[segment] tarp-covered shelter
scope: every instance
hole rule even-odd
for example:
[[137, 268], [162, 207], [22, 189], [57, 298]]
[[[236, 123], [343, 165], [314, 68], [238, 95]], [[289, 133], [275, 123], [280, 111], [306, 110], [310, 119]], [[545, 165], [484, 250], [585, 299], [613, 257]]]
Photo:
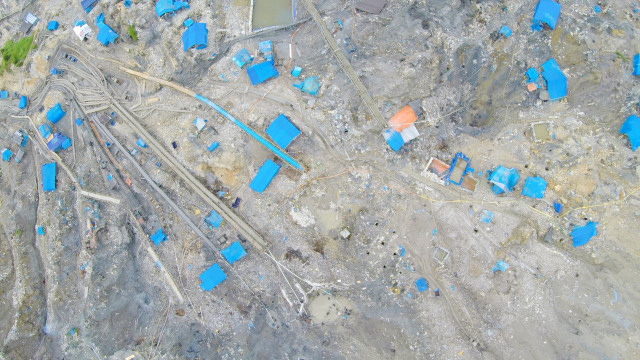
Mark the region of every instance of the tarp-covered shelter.
[[554, 29], [557, 21], [560, 14], [561, 9], [561, 5], [552, 0], [540, 0], [536, 7], [532, 21], [531, 27], [533, 31], [537, 31], [542, 30], [544, 24], [546, 24], [552, 29]]
[[83, 0], [81, 3], [81, 5], [85, 12], [88, 13], [93, 9], [98, 1], [99, 0]]
[[39, 126], [38, 129], [41, 135], [46, 142], [47, 138], [51, 135], [51, 129], [48, 124], [47, 125], [46, 123]]
[[223, 220], [222, 217], [214, 210], [211, 210], [209, 216], [205, 217], [203, 221], [211, 227], [219, 228], [218, 227], [222, 224]]
[[261, 63], [251, 65], [247, 67], [247, 73], [249, 78], [252, 85], [256, 85], [264, 82], [271, 78], [275, 78], [278, 77], [279, 73], [271, 62], [266, 61]]
[[634, 114], [634, 115], [629, 116], [623, 124], [619, 132], [628, 136], [629, 141], [631, 145], [632, 151], [635, 151], [640, 145], [640, 118]]
[[277, 145], [283, 149], [285, 149], [301, 132], [298, 128], [293, 125], [285, 115], [281, 114], [267, 127], [266, 132]]
[[201, 49], [206, 48], [207, 44], [207, 37], [208, 31], [205, 23], [194, 23], [185, 30], [182, 36], [183, 50], [186, 51], [190, 48], [195, 46], [197, 49]]
[[56, 163], [55, 162], [51, 163], [47, 163], [42, 166], [42, 184], [44, 192], [50, 192], [56, 190]]
[[388, 145], [392, 148], [392, 150], [397, 152], [405, 143], [400, 132], [396, 131], [392, 128], [388, 128], [390, 129], [386, 129], [383, 133], [383, 136]]
[[556, 100], [565, 97], [567, 94], [567, 79], [560, 68], [556, 61], [552, 58], [543, 64], [542, 65], [543, 70], [542, 75], [546, 82], [550, 100]]
[[228, 247], [220, 251], [225, 259], [231, 264], [232, 264], [247, 254], [246, 252], [237, 240]]
[[250, 63], [253, 61], [253, 57], [247, 49], [243, 48], [242, 48], [232, 57], [232, 61], [240, 68], [241, 68]]
[[267, 159], [254, 178], [250, 184], [250, 188], [258, 193], [262, 193], [268, 186], [279, 170], [280, 166], [270, 159]]
[[163, 232], [162, 229], [158, 229], [155, 233], [150, 236], [150, 239], [156, 244], [154, 245], [158, 245], [162, 242], [166, 241], [167, 237]]
[[65, 116], [66, 112], [62, 110], [60, 103], [56, 103], [56, 105], [49, 110], [46, 115], [46, 117], [50, 122], [54, 124], [56, 123]]
[[201, 281], [200, 288], [205, 291], [210, 291], [218, 285], [227, 278], [226, 274], [224, 272], [218, 264], [214, 263], [212, 266], [202, 273], [199, 277]]
[[107, 46], [115, 41], [119, 36], [114, 30], [104, 23], [104, 14], [102, 13], [96, 18], [97, 25], [99, 29], [97, 36], [97, 40], [101, 42], [105, 46]]
[[514, 168], [506, 168], [500, 165], [493, 171], [492, 171], [487, 180], [493, 185], [491, 189], [496, 195], [500, 195], [504, 192], [511, 192], [514, 188], [520, 177], [519, 172]]
[[155, 5], [156, 14], [160, 17], [168, 13], [172, 13], [183, 8], [189, 8], [189, 3], [186, 1], [162, 0], [159, 0]]
[[47, 142], [47, 148], [51, 151], [57, 151], [62, 149], [62, 150], [66, 149], [71, 146], [71, 139], [63, 135], [59, 132], [55, 134], [51, 140]]
[[19, 108], [22, 109], [26, 108], [28, 104], [28, 100], [27, 96], [22, 95], [20, 98], [19, 103]]
[[49, 22], [47, 27], [48, 31], [53, 31], [58, 29], [59, 25], [59, 23], [57, 21], [53, 20]]
[[7, 162], [8, 162], [12, 159], [11, 158], [13, 155], [12, 151], [7, 148], [4, 148], [1, 153], [2, 153], [2, 159]]

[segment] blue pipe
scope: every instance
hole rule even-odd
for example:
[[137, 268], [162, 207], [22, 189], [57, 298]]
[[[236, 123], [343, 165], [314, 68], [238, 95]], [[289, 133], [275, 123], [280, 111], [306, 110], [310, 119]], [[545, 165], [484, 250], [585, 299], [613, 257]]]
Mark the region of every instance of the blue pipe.
[[232, 122], [243, 130], [270, 150], [279, 157], [300, 171], [304, 171], [303, 166], [298, 163], [298, 162], [268, 141], [246, 125], [233, 117], [226, 111], [218, 105], [214, 103], [208, 99], [196, 93], [195, 97], [209, 106], [221, 114], [226, 118]]

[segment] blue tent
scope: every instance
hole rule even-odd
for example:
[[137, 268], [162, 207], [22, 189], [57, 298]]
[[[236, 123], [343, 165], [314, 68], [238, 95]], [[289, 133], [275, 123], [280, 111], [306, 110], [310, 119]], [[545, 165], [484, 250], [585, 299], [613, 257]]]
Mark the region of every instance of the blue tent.
[[56, 183], [56, 163], [54, 162], [52, 163], [44, 164], [42, 167], [42, 184], [44, 192], [50, 192], [56, 189], [55, 181]]
[[251, 65], [247, 67], [247, 73], [251, 83], [254, 85], [262, 83], [269, 79], [278, 77], [278, 72], [274, 66], [271, 62], [266, 61], [261, 63]]
[[620, 130], [620, 134], [626, 134], [628, 137], [631, 144], [632, 151], [635, 151], [640, 145], [640, 118], [634, 114], [634, 115], [629, 116], [623, 124]]
[[186, 28], [186, 29], [182, 36], [183, 50], [186, 51], [190, 48], [196, 46], [196, 49], [201, 49], [206, 48], [207, 44], [207, 37], [208, 31], [205, 23], [196, 23]]
[[640, 54], [636, 54], [635, 56], [634, 54], [633, 69], [633, 75], [640, 76]]
[[253, 61], [253, 57], [247, 49], [243, 48], [242, 48], [232, 57], [232, 61], [240, 68], [245, 67], [243, 66], [250, 63]]
[[60, 103], [56, 103], [56, 105], [47, 112], [46, 117], [50, 122], [54, 124], [56, 123], [65, 116], [66, 112], [62, 110]]
[[558, 65], [553, 58], [542, 64], [543, 71], [542, 75], [547, 83], [547, 87], [549, 94], [549, 96], [552, 101], [565, 97], [567, 94], [567, 79]]
[[38, 129], [42, 137], [46, 140], [51, 134], [51, 128], [46, 123], [41, 125], [40, 125]]
[[247, 254], [246, 252], [238, 241], [236, 241], [233, 243], [228, 247], [222, 250], [221, 251], [221, 252], [224, 257], [229, 263], [230, 264], [232, 264]]
[[101, 13], [96, 20], [99, 31], [97, 36], [97, 40], [101, 42], [105, 46], [107, 46], [115, 41], [119, 36], [114, 30], [104, 23], [104, 15], [105, 14]]
[[156, 14], [160, 17], [168, 13], [172, 13], [183, 8], [189, 8], [189, 5], [187, 1], [162, 0], [161, 0], [159, 0], [155, 6]]
[[87, 14], [88, 13], [93, 9], [98, 0], [82, 0], [81, 5]]
[[53, 20], [49, 22], [47, 28], [49, 31], [53, 31], [58, 29], [59, 25], [59, 23], [57, 21]]
[[543, 178], [539, 177], [527, 177], [521, 194], [528, 197], [535, 198], [542, 198], [547, 186], [547, 182]]
[[9, 149], [5, 148], [2, 151], [2, 159], [7, 162], [9, 162], [10, 161], [13, 154]]
[[383, 133], [383, 136], [385, 140], [392, 149], [393, 151], [397, 152], [405, 143], [400, 133], [396, 131], [392, 128], [388, 128], [390, 129], [386, 129]]
[[278, 165], [270, 159], [267, 159], [254, 178], [250, 184], [250, 188], [258, 193], [262, 193], [268, 186], [272, 180], [274, 176], [278, 173], [280, 166]]
[[303, 82], [298, 81], [294, 82], [293, 86], [300, 89], [301, 91], [306, 92], [314, 96], [317, 96], [317, 91], [319, 90], [320, 84], [317, 76], [313, 76], [313, 77], [306, 78]]
[[293, 125], [285, 115], [280, 114], [269, 126], [266, 130], [266, 132], [277, 145], [284, 149], [302, 132]]
[[217, 263], [214, 263], [212, 266], [202, 273], [199, 277], [202, 282], [200, 286], [202, 290], [206, 291], [210, 291], [218, 285], [228, 277], [226, 275]]
[[554, 29], [557, 21], [560, 14], [561, 9], [561, 5], [552, 0], [540, 0], [536, 7], [531, 26], [533, 31], [537, 31], [542, 30], [543, 26], [545, 23], [552, 29]]
[[589, 242], [591, 238], [597, 234], [597, 230], [596, 227], [597, 223], [590, 221], [585, 225], [581, 227], [575, 226], [571, 233], [573, 247], [576, 247], [584, 245]]
[[497, 195], [501, 194], [504, 192], [509, 192], [513, 190], [520, 177], [518, 171], [513, 168], [506, 168], [500, 165], [493, 171], [492, 171], [487, 180], [492, 184], [491, 190]]
[[214, 210], [211, 210], [210, 215], [204, 218], [204, 222], [213, 227], [217, 228], [222, 224], [223, 220], [221, 216]]
[[20, 98], [19, 103], [19, 108], [22, 109], [26, 108], [26, 107], [28, 103], [28, 98], [26, 96], [22, 95]]
[[166, 236], [163, 232], [162, 229], [158, 229], [154, 234], [150, 236], [150, 239], [157, 245], [159, 245], [161, 242], [166, 241], [167, 237]]

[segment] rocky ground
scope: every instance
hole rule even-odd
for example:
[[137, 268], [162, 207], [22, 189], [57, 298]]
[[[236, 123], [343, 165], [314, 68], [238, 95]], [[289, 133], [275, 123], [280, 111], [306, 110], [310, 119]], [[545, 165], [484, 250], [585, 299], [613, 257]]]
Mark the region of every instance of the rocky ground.
[[[638, 265], [640, 162], [619, 130], [626, 117], [637, 112], [640, 92], [632, 67], [640, 16], [633, 1], [564, 1], [556, 29], [531, 32], [530, 21], [537, 1], [390, 1], [379, 16], [354, 11], [351, 1], [320, 0], [315, 3], [330, 31], [339, 19], [344, 27], [333, 34], [339, 45], [350, 36], [358, 50], [347, 57], [386, 119], [410, 101], [419, 100], [425, 114], [415, 124], [422, 135], [394, 153], [380, 134], [385, 128], [371, 117], [313, 21], [252, 38], [248, 1], [191, 1], [191, 8], [159, 20], [151, 2], [136, 2], [127, 10], [116, 1], [101, 0], [88, 16], [77, 2], [34, 0], [24, 8], [42, 19], [35, 28], [37, 48], [30, 52], [24, 66], [1, 75], [0, 88], [36, 98], [47, 80], [59, 44], [69, 43], [86, 50], [106, 78], [111, 90], [138, 119], [198, 180], [230, 206], [240, 196], [239, 214], [270, 243], [265, 253], [243, 241], [249, 255], [224, 270], [230, 277], [212, 291], [202, 292], [198, 275], [217, 260], [217, 252], [201, 241], [169, 205], [151, 189], [124, 154], [111, 151], [135, 183], [127, 187], [123, 173], [112, 164], [87, 123], [74, 125], [79, 114], [68, 94], [54, 89], [43, 95], [44, 113], [32, 102], [27, 112], [17, 110], [15, 99], [0, 99], [0, 147], [16, 147], [10, 136], [20, 128], [32, 135], [22, 162], [0, 162], [2, 181], [0, 236], [0, 357], [11, 359], [157, 358], [162, 359], [365, 359], [506, 359], [631, 359], [640, 351]], [[248, 184], [271, 153], [211, 109], [168, 87], [131, 77], [118, 69], [120, 64], [179, 84], [207, 97], [260, 133], [282, 112], [303, 132], [286, 151], [305, 166], [304, 173], [284, 166], [263, 195], [250, 190]], [[213, 231], [201, 223], [210, 208], [149, 148], [136, 147], [137, 133], [117, 116], [109, 131], [129, 149], [137, 148], [136, 161], [214, 243], [223, 235], [235, 242], [238, 233], [228, 223]], [[254, 87], [230, 58], [243, 47], [256, 54], [259, 41], [272, 40], [277, 52], [279, 77]], [[458, 151], [468, 156], [479, 184], [473, 193], [431, 181], [424, 171], [431, 156], [449, 162]], [[549, 102], [544, 89], [527, 92], [524, 73], [554, 57], [568, 79], [568, 97]], [[35, 127], [45, 122], [45, 111], [58, 101], [70, 112], [55, 126], [73, 139], [74, 146], [55, 155], [45, 150]], [[80, 43], [71, 30], [74, 19], [85, 19], [95, 32], [95, 18], [99, 13], [122, 38], [107, 48], [92, 38]], [[183, 52], [180, 38], [186, 17], [208, 24], [208, 48]], [[501, 165], [518, 169], [521, 178], [513, 192], [496, 197], [487, 181], [487, 172]], [[149, 234], [162, 227], [169, 240], [153, 248], [186, 299], [181, 303], [147, 251]], [[303, 67], [302, 77], [318, 76], [321, 86], [317, 97], [298, 91], [289, 72], [294, 65]], [[42, 193], [40, 166], [52, 160], [70, 167], [68, 172], [59, 166], [56, 192]], [[588, 221], [598, 222], [597, 235], [585, 246], [573, 248], [570, 232]], [[549, 183], [543, 199], [520, 195], [526, 176], [541, 176]], [[22, 37], [16, 30], [23, 17], [21, 12], [0, 21], [1, 42]], [[548, 123], [553, 135], [547, 142], [534, 141], [532, 123]], [[81, 196], [79, 189], [118, 198], [120, 205]], [[22, 0], [0, 3], [0, 15], [21, 11]], [[69, 72], [59, 77], [84, 87], [90, 82]], [[196, 116], [208, 119], [206, 128], [198, 134], [192, 124]], [[45, 23], [56, 18], [62, 28], [49, 34]], [[138, 42], [126, 36], [129, 23], [138, 28]], [[510, 265], [504, 273], [491, 271], [499, 259]], [[502, 24], [514, 30], [509, 39], [496, 33]], [[425, 277], [430, 289], [420, 293], [414, 282]], [[310, 16], [297, 3], [297, 20]], [[221, 144], [213, 153], [206, 149], [213, 140]], [[554, 211], [553, 202], [564, 205], [561, 214]], [[36, 235], [36, 226], [43, 226], [46, 235]], [[494, 215], [489, 222], [481, 221], [488, 211]]]

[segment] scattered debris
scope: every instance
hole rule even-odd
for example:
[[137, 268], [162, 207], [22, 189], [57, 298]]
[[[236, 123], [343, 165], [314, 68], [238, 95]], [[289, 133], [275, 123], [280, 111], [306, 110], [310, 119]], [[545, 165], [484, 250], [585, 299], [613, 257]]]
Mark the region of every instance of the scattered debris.
[[497, 271], [505, 272], [506, 270], [509, 266], [507, 263], [502, 260], [498, 260], [492, 270], [495, 273]]
[[198, 133], [202, 131], [206, 125], [207, 121], [208, 120], [198, 117], [196, 117], [196, 118], [193, 122], [196, 128]]
[[31, 31], [32, 27], [38, 23], [39, 22], [39, 18], [38, 18], [34, 15], [28, 12], [25, 18], [20, 27], [19, 31], [25, 34], [26, 35]]
[[594, 222], [590, 221], [587, 224], [581, 227], [574, 226], [574, 227], [571, 233], [573, 247], [578, 247], [587, 244], [597, 233], [596, 226], [599, 224]]
[[373, 14], [380, 14], [386, 4], [386, 0], [360, 0], [355, 6], [356, 9], [365, 12]]

